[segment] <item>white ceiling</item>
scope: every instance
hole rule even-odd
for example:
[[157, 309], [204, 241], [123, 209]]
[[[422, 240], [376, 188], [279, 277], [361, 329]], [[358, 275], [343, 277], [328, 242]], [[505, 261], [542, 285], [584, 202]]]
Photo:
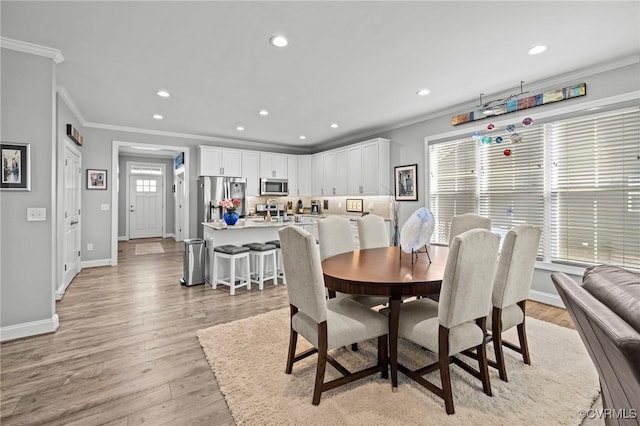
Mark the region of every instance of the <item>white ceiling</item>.
[[[320, 145], [365, 136], [402, 123], [410, 123], [454, 105], [476, 101], [480, 93], [491, 94], [519, 87], [520, 81], [533, 82], [571, 71], [637, 55], [640, 51], [640, 2], [481, 1], [271, 2], [163, 2], [21, 2], [1, 1], [1, 36], [61, 50], [65, 60], [57, 68], [57, 83], [65, 89], [86, 123], [254, 141], [309, 149]], [[279, 50], [267, 42], [273, 34], [286, 34], [290, 44]], [[526, 50], [538, 44], [548, 45], [547, 53], [529, 56]], [[154, 94], [160, 89], [170, 90], [171, 98], [163, 99]], [[431, 95], [420, 97], [415, 94], [421, 87], [431, 89]], [[165, 116], [161, 122], [151, 118], [156, 112]], [[270, 111], [267, 117], [257, 115], [260, 108]], [[340, 125], [336, 130], [329, 127], [334, 121]]]

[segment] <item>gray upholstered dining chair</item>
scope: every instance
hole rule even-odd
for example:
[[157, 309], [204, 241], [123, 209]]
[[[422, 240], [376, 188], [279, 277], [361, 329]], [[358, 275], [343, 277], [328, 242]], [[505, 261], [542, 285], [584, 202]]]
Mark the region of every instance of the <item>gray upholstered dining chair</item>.
[[[294, 363], [314, 353], [318, 353], [316, 376], [312, 404], [319, 405], [322, 392], [381, 371], [383, 379], [388, 377], [387, 343], [388, 321], [386, 317], [349, 298], [340, 298], [326, 299], [323, 275], [320, 258], [313, 235], [293, 225], [279, 230], [284, 267], [287, 272], [287, 289], [290, 307], [290, 337], [286, 367], [286, 373], [291, 375]], [[376, 365], [353, 373], [347, 370], [329, 355], [329, 350], [374, 338], [378, 338], [378, 357]], [[336, 368], [344, 377], [325, 382], [324, 377], [327, 362]], [[312, 344], [313, 348], [296, 355], [298, 335], [302, 336]]]
[[450, 244], [454, 237], [468, 230], [478, 228], [489, 230], [491, 230], [492, 222], [490, 218], [471, 213], [467, 213], [461, 215], [453, 216], [450, 223], [449, 244]]
[[[320, 254], [321, 260], [340, 254], [354, 251], [354, 247], [352, 235], [351, 224], [348, 218], [337, 216], [330, 216], [318, 221], [318, 237]], [[339, 294], [340, 297], [349, 297], [369, 307], [377, 306], [388, 302], [388, 299], [384, 297], [364, 296], [359, 295], [355, 296]]]
[[[522, 224], [511, 229], [506, 235], [503, 242], [494, 281], [492, 300], [493, 307], [487, 321], [487, 328], [491, 330], [496, 362], [490, 362], [490, 365], [498, 369], [501, 380], [508, 381], [502, 347], [503, 345], [522, 354], [524, 363], [531, 364], [530, 356], [527, 344], [525, 322], [526, 304], [533, 276], [541, 232], [538, 227], [527, 224]], [[520, 347], [502, 340], [502, 332], [517, 326]]]
[[365, 216], [357, 218], [357, 224], [360, 247], [362, 249], [389, 247], [390, 243], [387, 227], [382, 217], [377, 215], [369, 214]]
[[[473, 229], [456, 236], [451, 243], [442, 283], [439, 303], [426, 298], [402, 304], [399, 322], [399, 336], [415, 343], [437, 354], [438, 362], [412, 371], [398, 363], [399, 370], [432, 392], [444, 399], [447, 414], [454, 414], [454, 407], [449, 365], [453, 362], [481, 380], [485, 394], [492, 396], [488, 371], [485, 340], [486, 328], [486, 316], [490, 306], [494, 275], [498, 254], [499, 236], [483, 229]], [[478, 355], [478, 371], [475, 370], [454, 355], [474, 347]], [[441, 378], [441, 388], [425, 379], [422, 375], [439, 369]]]

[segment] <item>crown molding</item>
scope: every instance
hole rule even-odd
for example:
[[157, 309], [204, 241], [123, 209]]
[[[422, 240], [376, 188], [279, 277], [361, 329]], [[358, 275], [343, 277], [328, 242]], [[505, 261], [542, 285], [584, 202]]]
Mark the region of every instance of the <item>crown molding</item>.
[[66, 104], [72, 113], [80, 123], [81, 126], [85, 126], [85, 120], [69, 94], [64, 86], [57, 85], [56, 90], [60, 97]]
[[65, 61], [61, 51], [57, 49], [22, 41], [12, 39], [4, 37], [0, 37], [0, 47], [25, 53], [51, 58], [57, 65]]

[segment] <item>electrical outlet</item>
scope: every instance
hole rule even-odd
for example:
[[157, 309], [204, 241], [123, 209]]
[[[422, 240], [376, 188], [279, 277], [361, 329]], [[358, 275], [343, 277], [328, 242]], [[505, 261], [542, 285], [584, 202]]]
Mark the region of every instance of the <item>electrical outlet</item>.
[[46, 208], [27, 208], [27, 221], [46, 221]]
[[108, 211], [109, 209], [109, 204], [101, 204], [100, 207], [101, 211]]
[[93, 245], [92, 243], [88, 243], [87, 246], [87, 251], [93, 251]]

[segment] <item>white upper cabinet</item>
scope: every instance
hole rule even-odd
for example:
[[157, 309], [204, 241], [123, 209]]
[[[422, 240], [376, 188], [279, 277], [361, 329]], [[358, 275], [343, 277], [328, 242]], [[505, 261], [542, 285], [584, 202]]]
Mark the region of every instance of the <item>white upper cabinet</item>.
[[226, 149], [201, 145], [199, 148], [199, 176], [219, 176], [242, 177], [242, 150]]
[[311, 177], [312, 177], [312, 155], [297, 155], [297, 193], [290, 192], [290, 195], [303, 196], [309, 196], [313, 194], [312, 189]]
[[288, 179], [288, 156], [283, 154], [270, 154], [260, 153], [260, 178], [269, 178]]
[[298, 184], [298, 160], [296, 155], [286, 155], [287, 160], [288, 190], [290, 196], [295, 196], [299, 195]]
[[311, 156], [311, 193], [307, 195], [322, 195], [323, 188], [324, 172], [324, 154], [315, 154]]
[[348, 149], [341, 149], [336, 151], [336, 156], [335, 179], [334, 186], [335, 190], [333, 195], [348, 195]]
[[390, 183], [390, 156], [389, 147], [390, 141], [386, 139], [378, 138], [373, 140], [363, 142], [349, 148], [348, 153], [348, 195], [388, 195], [392, 194]]
[[335, 151], [328, 151], [323, 157], [323, 185], [321, 195], [328, 196], [332, 195], [336, 195], [336, 179], [337, 157]]
[[259, 152], [253, 151], [242, 151], [242, 175], [246, 180], [246, 196], [260, 196], [259, 170]]

